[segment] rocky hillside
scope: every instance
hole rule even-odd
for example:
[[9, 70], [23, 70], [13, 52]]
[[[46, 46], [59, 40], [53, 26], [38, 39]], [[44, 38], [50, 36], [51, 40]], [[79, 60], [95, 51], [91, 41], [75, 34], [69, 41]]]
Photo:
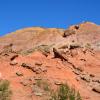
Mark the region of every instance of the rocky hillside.
[[[58, 87], [63, 86], [61, 85], [67, 83], [70, 87], [75, 89], [75, 91], [79, 91], [80, 95], [82, 99], [83, 100], [100, 100], [100, 26], [90, 22], [84, 22], [84, 23], [71, 26], [67, 29], [47, 28], [35, 27], [27, 28], [13, 32], [2, 37], [0, 37], [0, 77], [1, 81], [4, 80], [8, 80], [10, 83], [10, 88], [12, 92], [11, 96], [11, 100], [59, 100], [57, 99], [53, 99], [51, 95], [51, 90], [56, 91]], [[76, 97], [77, 99], [74, 100], [81, 100]], [[66, 100], [64, 99], [59, 99], [62, 100]]]

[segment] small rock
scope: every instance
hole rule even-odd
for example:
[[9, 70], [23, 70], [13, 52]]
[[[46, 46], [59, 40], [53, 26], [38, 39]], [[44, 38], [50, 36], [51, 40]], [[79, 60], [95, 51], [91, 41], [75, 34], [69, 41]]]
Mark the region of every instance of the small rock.
[[35, 67], [33, 67], [32, 70], [37, 74], [39, 74], [43, 72], [47, 72], [47, 71], [46, 67], [40, 66], [42, 67], [37, 66]]
[[73, 50], [72, 49], [71, 54], [73, 58], [74, 56], [78, 55], [78, 54], [77, 50]]
[[80, 77], [76, 77], [76, 80], [79, 81], [80, 81]]
[[27, 80], [23, 80], [19, 83], [22, 84], [23, 86], [27, 86], [30, 85], [29, 81]]
[[85, 82], [90, 82], [90, 76], [88, 75], [83, 75], [82, 74], [81, 79], [87, 81]]
[[60, 66], [55, 67], [58, 69], [59, 69], [63, 68]]
[[10, 64], [11, 65], [13, 66], [19, 64], [15, 61], [11, 61]]
[[42, 96], [44, 94], [40, 92], [35, 92], [33, 93], [37, 96]]
[[42, 66], [41, 68], [43, 72], [47, 72], [47, 68]]
[[90, 74], [90, 77], [95, 77], [95, 75], [94, 74]]
[[84, 68], [82, 67], [77, 67], [76, 69], [82, 72], [84, 71]]
[[23, 73], [21, 72], [16, 72], [16, 75], [19, 76], [23, 76]]
[[92, 90], [98, 93], [100, 93], [100, 85], [93, 87], [93, 89]]
[[73, 70], [73, 71], [76, 75], [80, 75], [80, 72], [77, 70]]
[[88, 72], [84, 72], [86, 71], [82, 72], [82, 75], [86, 76], [84, 75], [89, 75]]
[[93, 78], [92, 81], [95, 82], [100, 83], [100, 78]]
[[27, 82], [28, 80], [30, 84], [35, 85], [36, 83], [34, 77], [30, 77], [26, 78]]
[[3, 56], [9, 56], [9, 54], [5, 53], [4, 52]]
[[31, 69], [29, 68], [31, 68], [31, 64], [26, 63], [22, 63], [21, 66], [24, 67]]
[[35, 77], [34, 80], [42, 80], [42, 78], [40, 77]]
[[36, 62], [35, 65], [40, 66], [43, 64], [40, 62]]
[[33, 69], [33, 73], [34, 71], [37, 75], [38, 74], [42, 73], [42, 71], [40, 67], [34, 67]]
[[34, 77], [28, 77], [27, 79], [30, 81], [34, 81]]
[[55, 81], [55, 83], [54, 81], [55, 85], [61, 85], [63, 83], [59, 81]]
[[16, 54], [14, 55], [10, 58], [11, 61], [18, 57], [18, 54]]
[[85, 59], [82, 58], [79, 60], [83, 61], [87, 61]]
[[24, 80], [24, 81], [19, 82], [24, 86], [27, 86], [28, 84], [28, 82]]
[[77, 30], [80, 28], [79, 25], [76, 25], [73, 27]]
[[48, 68], [52, 67], [49, 65], [44, 66], [47, 68]]

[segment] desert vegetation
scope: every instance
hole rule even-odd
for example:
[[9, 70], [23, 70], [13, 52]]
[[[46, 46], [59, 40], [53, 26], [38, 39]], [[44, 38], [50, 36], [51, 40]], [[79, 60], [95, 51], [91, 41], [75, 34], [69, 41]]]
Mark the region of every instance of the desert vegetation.
[[11, 100], [11, 95], [12, 93], [9, 86], [10, 84], [8, 80], [1, 80], [0, 83], [0, 100]]
[[59, 85], [58, 85], [56, 90], [51, 88], [53, 87], [50, 85], [50, 82], [49, 84], [47, 80], [43, 81], [45, 80], [38, 80], [37, 79], [36, 84], [38, 87], [43, 89], [45, 93], [46, 91], [47, 94], [49, 99], [47, 100], [82, 100], [82, 99], [79, 92], [75, 90], [75, 89], [70, 87], [67, 83], [62, 83]]
[[71, 88], [67, 85], [69, 84], [61, 84], [56, 91], [51, 94], [51, 99], [49, 100], [82, 100], [82, 99], [79, 92], [78, 92], [73, 88]]

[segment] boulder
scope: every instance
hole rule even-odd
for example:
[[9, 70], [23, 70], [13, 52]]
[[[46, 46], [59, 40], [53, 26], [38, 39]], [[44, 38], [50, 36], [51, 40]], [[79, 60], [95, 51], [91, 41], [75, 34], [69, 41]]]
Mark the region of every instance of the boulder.
[[53, 48], [54, 56], [54, 58], [60, 58], [62, 60], [67, 61], [67, 58], [60, 53], [56, 48]]

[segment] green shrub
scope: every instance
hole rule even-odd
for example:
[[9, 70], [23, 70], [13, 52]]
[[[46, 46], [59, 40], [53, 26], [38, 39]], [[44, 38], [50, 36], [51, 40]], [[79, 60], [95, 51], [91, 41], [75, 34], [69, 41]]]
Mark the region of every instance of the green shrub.
[[37, 86], [41, 88], [45, 91], [49, 91], [50, 89], [49, 83], [45, 80], [37, 80], [36, 83]]
[[42, 80], [36, 80], [36, 85], [39, 87], [41, 87], [42, 83]]
[[50, 91], [50, 86], [48, 82], [46, 81], [43, 82], [44, 86], [43, 84], [43, 90], [48, 91]]
[[0, 100], [11, 100], [11, 90], [9, 88], [9, 81], [5, 80], [1, 80], [0, 83]]
[[36, 80], [36, 85], [43, 90], [44, 90], [44, 91], [48, 97], [50, 99], [45, 99], [48, 100], [82, 100], [82, 99], [79, 92], [78, 92], [73, 88], [71, 88], [67, 85], [69, 84], [63, 84], [59, 85], [57, 89], [55, 90], [50, 87], [50, 83], [46, 80], [40, 79], [42, 80]]
[[82, 100], [80, 95], [79, 92], [76, 92], [75, 89], [71, 88], [66, 84], [62, 84], [62, 86], [61, 84], [57, 91], [51, 93], [51, 99], [49, 100]]

